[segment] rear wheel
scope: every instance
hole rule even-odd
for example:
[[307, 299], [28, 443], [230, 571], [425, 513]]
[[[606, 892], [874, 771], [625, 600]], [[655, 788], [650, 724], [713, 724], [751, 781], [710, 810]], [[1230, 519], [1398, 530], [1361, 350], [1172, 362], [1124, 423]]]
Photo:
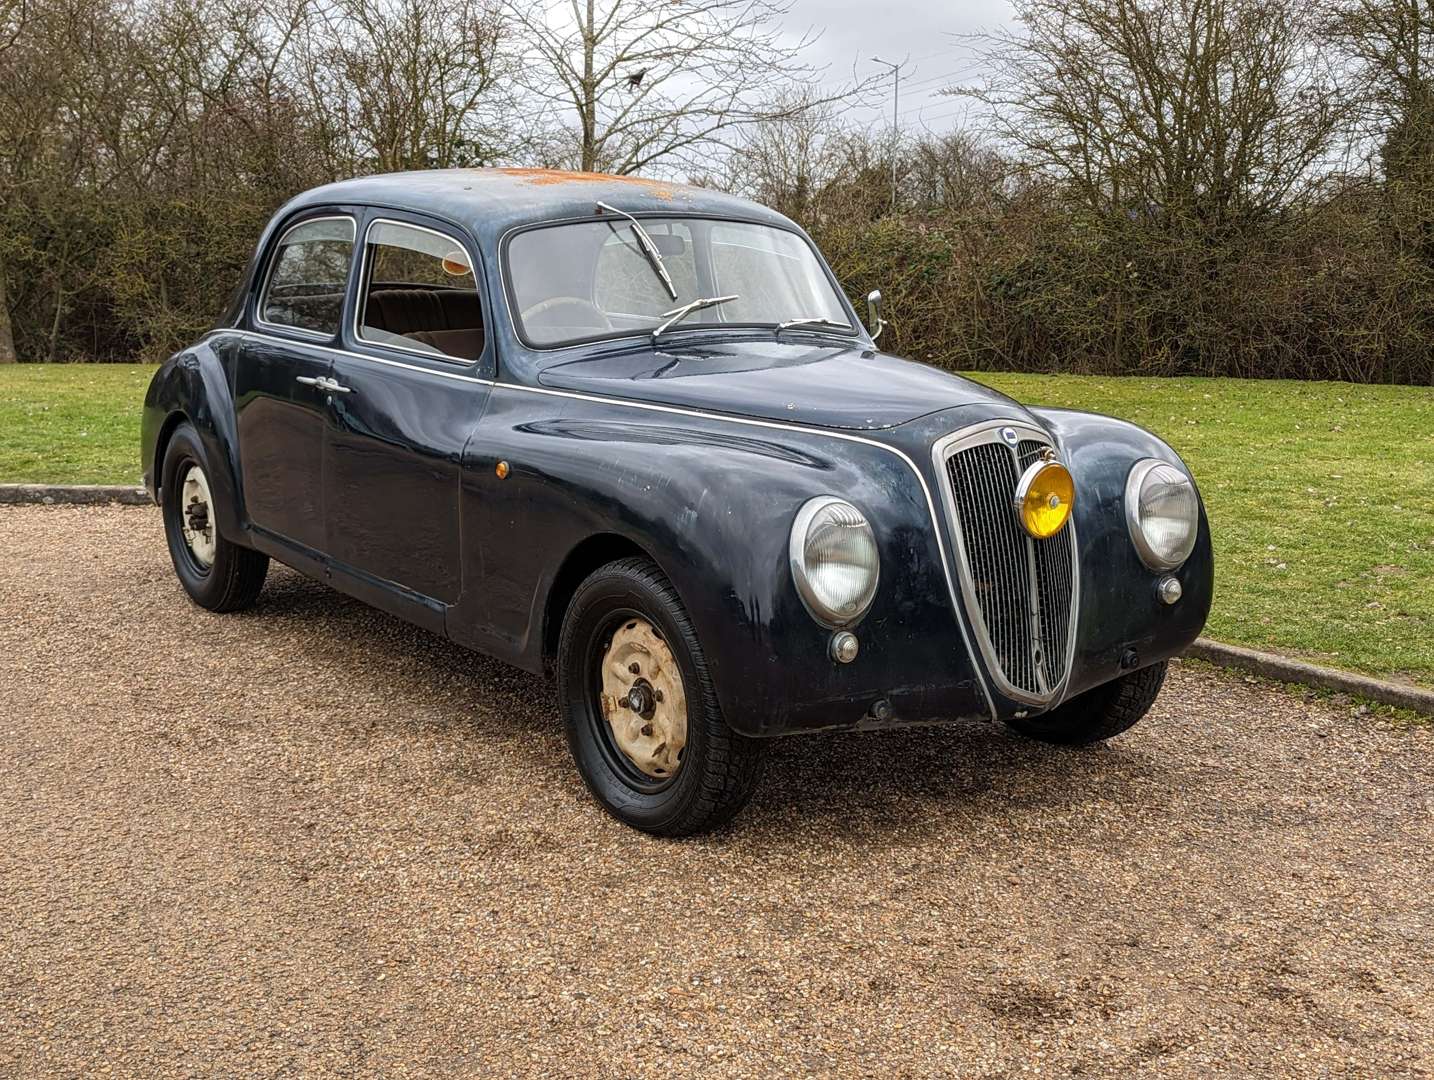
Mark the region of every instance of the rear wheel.
[[724, 720], [696, 634], [673, 586], [649, 559], [629, 558], [603, 566], [580, 585], [565, 616], [558, 653], [558, 684], [570, 748], [587, 787], [608, 812], [633, 827], [659, 835], [678, 836], [704, 831], [727, 821], [748, 801], [759, 778], [764, 754], [761, 743], [733, 732]]
[[203, 447], [194, 428], [186, 423], [177, 428], [168, 443], [161, 471], [161, 502], [168, 546], [176, 574], [188, 595], [203, 608], [218, 612], [237, 611], [252, 605], [261, 591], [268, 568], [268, 557], [220, 537], [216, 522], [216, 504]]
[[1067, 745], [1086, 745], [1108, 739], [1127, 730], [1144, 717], [1159, 694], [1167, 669], [1167, 663], [1163, 661], [1120, 677], [1079, 695], [1047, 713], [1035, 717], [1009, 720], [1007, 724], [1022, 734], [1041, 741]]

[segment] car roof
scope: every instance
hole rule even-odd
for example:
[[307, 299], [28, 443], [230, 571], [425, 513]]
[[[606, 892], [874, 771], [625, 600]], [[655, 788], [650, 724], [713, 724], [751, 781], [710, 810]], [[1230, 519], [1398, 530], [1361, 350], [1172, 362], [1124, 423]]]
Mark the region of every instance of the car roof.
[[706, 188], [638, 177], [532, 168], [479, 168], [428, 170], [365, 176], [313, 188], [291, 201], [281, 216], [310, 206], [356, 204], [430, 213], [463, 224], [489, 239], [514, 226], [592, 214], [599, 200], [629, 213], [673, 212], [743, 218], [791, 227], [785, 216], [751, 201]]

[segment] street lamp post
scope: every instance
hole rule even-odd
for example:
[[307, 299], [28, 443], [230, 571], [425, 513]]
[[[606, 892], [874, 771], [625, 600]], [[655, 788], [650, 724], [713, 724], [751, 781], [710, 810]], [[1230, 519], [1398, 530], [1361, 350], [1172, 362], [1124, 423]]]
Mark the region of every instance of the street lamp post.
[[897, 200], [897, 164], [896, 157], [898, 134], [898, 114], [900, 71], [905, 62], [895, 63], [873, 56], [872, 61], [890, 68], [894, 76], [893, 91], [893, 107], [891, 161], [891, 211], [895, 215]]

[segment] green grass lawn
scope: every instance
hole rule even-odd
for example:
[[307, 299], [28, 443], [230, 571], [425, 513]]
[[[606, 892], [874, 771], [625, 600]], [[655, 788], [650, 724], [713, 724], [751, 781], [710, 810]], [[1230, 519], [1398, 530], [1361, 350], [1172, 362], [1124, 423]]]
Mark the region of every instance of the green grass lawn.
[[148, 365], [78, 364], [70, 365], [22, 364], [0, 366], [0, 484], [22, 482], [136, 484], [140, 481], [139, 446], [139, 420], [145, 392], [155, 367]]
[[1092, 410], [1126, 418], [1157, 433], [1180, 453], [1193, 472], [1208, 507], [1216, 555], [1216, 598], [1206, 633], [1218, 640], [1286, 653], [1320, 663], [1434, 685], [1434, 388], [1243, 380], [1074, 377], [982, 373], [978, 379], [1025, 402]]
[[[1129, 419], [1160, 434], [1181, 453], [1197, 477], [1211, 517], [1217, 557], [1217, 597], [1207, 633], [1223, 641], [1274, 650], [1339, 667], [1434, 684], [1434, 388], [1375, 387], [1320, 383], [982, 374], [977, 378], [1026, 402], [1095, 410]], [[112, 365], [0, 366], [0, 482], [133, 483], [138, 479], [138, 415], [152, 367]]]

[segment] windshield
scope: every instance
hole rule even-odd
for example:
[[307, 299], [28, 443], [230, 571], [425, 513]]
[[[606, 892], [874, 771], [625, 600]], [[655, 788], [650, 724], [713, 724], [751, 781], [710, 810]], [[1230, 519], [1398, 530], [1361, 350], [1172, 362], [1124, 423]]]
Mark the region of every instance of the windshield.
[[714, 326], [776, 326], [804, 322], [793, 330], [853, 329], [841, 301], [817, 255], [801, 236], [783, 229], [741, 222], [686, 218], [641, 217], [640, 225], [656, 252], [649, 251], [634, 221], [617, 215], [592, 221], [531, 229], [514, 235], [507, 248], [507, 269], [519, 332], [530, 345], [549, 347], [632, 333], [653, 333], [685, 306], [706, 298], [730, 298], [689, 311], [666, 332]]

